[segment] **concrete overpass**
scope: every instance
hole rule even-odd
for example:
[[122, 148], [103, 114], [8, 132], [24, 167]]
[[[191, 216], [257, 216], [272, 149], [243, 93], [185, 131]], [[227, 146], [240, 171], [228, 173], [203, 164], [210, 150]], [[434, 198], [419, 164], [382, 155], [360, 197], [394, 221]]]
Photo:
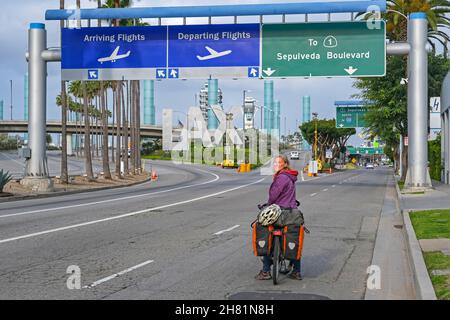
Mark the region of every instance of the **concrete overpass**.
[[[24, 133], [28, 132], [28, 121], [8, 121], [2, 120], [0, 123], [0, 133]], [[148, 125], [141, 125], [141, 138], [162, 138], [162, 127], [158, 126]], [[74, 122], [67, 122], [67, 134], [84, 134], [84, 126], [79, 126], [81, 125]], [[61, 121], [47, 121], [46, 126], [46, 133], [61, 133]], [[91, 134], [99, 134], [103, 133], [101, 125], [100, 127], [91, 126]], [[112, 135], [114, 129], [112, 124], [108, 124], [108, 131], [109, 135]]]

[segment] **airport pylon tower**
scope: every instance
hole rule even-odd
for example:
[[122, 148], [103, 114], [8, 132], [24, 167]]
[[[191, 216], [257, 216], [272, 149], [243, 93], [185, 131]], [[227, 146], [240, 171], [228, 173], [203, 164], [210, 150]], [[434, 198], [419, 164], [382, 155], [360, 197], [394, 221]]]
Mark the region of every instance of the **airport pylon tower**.
[[[302, 103], [302, 109], [303, 113], [302, 122], [303, 123], [311, 121], [311, 116], [310, 103], [311, 101], [310, 96], [303, 96]], [[303, 139], [303, 150], [308, 151], [312, 150], [311, 149], [311, 146], [307, 143], [305, 139]]]

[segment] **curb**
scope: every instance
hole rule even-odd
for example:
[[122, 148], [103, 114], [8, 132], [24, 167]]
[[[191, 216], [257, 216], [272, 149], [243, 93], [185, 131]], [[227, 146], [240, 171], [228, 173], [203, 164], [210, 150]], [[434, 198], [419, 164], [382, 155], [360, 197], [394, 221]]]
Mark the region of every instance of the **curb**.
[[67, 191], [51, 193], [46, 194], [46, 193], [32, 195], [20, 196], [2, 199], [0, 199], [0, 203], [14, 202], [18, 201], [27, 200], [47, 198], [62, 196], [76, 194], [107, 190], [134, 186], [152, 181], [150, 177], [148, 179], [127, 185], [120, 185], [103, 187], [90, 189], [79, 190]]
[[[415, 232], [410, 219], [409, 212], [413, 211], [415, 210], [401, 210], [404, 226], [404, 235], [407, 243], [407, 247], [410, 265], [413, 273], [416, 298], [420, 300], [437, 300], [437, 298], [432, 283], [425, 264], [421, 248], [416, 236]], [[397, 181], [394, 176], [397, 194], [401, 206], [402, 203], [402, 195], [397, 183]]]
[[413, 270], [414, 278], [414, 285], [416, 289], [416, 297], [421, 300], [437, 300], [435, 292], [429, 275], [424, 261], [422, 251], [419, 243], [417, 239], [409, 216], [409, 211], [402, 210], [403, 219], [405, 227], [405, 233], [408, 245], [408, 251], [411, 265]]

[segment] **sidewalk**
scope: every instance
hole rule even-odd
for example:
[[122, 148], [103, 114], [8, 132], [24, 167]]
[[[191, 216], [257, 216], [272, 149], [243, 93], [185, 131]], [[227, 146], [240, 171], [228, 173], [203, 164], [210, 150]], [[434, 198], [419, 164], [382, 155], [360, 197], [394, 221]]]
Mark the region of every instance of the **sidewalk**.
[[408, 257], [408, 246], [402, 230], [402, 217], [401, 212], [398, 207], [395, 185], [396, 181], [390, 176], [386, 186], [385, 198], [380, 216], [372, 261], [372, 265], [380, 267], [381, 282], [380, 280], [381, 288], [374, 290], [366, 289], [365, 300], [413, 300], [416, 298], [415, 289], [412, 282], [413, 276]]
[[415, 194], [401, 194], [400, 201], [400, 205], [402, 210], [416, 210], [439, 209], [450, 209], [450, 186], [437, 181], [433, 180], [432, 184], [433, 184], [434, 189], [425, 192], [425, 194], [413, 195]]

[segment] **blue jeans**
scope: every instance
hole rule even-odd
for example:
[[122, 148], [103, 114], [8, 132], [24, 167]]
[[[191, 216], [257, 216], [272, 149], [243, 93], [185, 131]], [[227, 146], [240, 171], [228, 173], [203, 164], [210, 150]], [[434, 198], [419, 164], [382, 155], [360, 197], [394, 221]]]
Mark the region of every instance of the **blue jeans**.
[[[273, 262], [272, 258], [268, 256], [264, 256], [263, 259], [263, 272], [270, 272], [271, 266]], [[293, 272], [300, 272], [300, 260], [290, 260], [290, 261], [293, 266]]]

